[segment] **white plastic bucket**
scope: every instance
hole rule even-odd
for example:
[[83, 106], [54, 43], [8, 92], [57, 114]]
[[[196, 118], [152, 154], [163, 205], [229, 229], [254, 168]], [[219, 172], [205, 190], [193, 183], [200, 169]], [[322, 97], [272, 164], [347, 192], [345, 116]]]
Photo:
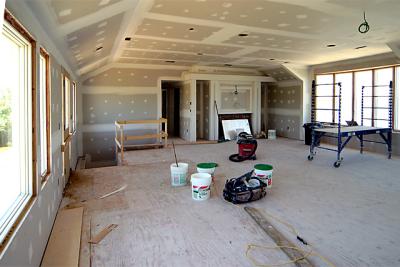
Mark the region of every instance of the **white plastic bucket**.
[[200, 173], [208, 173], [213, 177], [215, 172], [215, 168], [216, 164], [214, 163], [201, 163], [197, 164], [197, 172]]
[[254, 173], [256, 177], [257, 177], [265, 183], [267, 184], [267, 188], [271, 188], [272, 186], [272, 181], [273, 167], [272, 165], [264, 164], [256, 164], [254, 167]]
[[195, 200], [207, 200], [210, 196], [211, 175], [208, 173], [195, 173], [191, 175], [192, 193], [192, 198]]
[[188, 168], [188, 164], [186, 163], [179, 162], [177, 167], [176, 163], [174, 163], [170, 165], [171, 173], [171, 185], [174, 186], [183, 186], [187, 184], [187, 178]]

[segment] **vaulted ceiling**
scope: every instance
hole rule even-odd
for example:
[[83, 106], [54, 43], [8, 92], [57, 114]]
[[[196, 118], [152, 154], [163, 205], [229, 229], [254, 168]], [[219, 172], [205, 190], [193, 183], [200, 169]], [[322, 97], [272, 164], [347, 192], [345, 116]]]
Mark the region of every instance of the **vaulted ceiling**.
[[[139, 66], [155, 65], [182, 66], [204, 65], [213, 66], [230, 66], [244, 68], [266, 69], [277, 68], [282, 64], [311, 65], [389, 52], [400, 47], [400, 19], [398, 19], [400, 0], [210, 0], [53, 0], [31, 1], [25, 0], [37, 15], [41, 24], [56, 41], [79, 75], [87, 74], [101, 67], [112, 64]], [[364, 21], [363, 14], [364, 10], [371, 30], [364, 34], [358, 32], [358, 26]]]

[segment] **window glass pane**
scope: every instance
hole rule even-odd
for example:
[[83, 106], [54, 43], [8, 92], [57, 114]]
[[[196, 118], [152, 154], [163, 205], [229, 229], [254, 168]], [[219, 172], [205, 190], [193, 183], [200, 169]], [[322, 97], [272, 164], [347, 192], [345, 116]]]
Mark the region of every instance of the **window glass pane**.
[[9, 222], [14, 218], [22, 204], [24, 197], [31, 193], [29, 181], [31, 174], [28, 162], [31, 156], [30, 151], [31, 147], [29, 143], [31, 130], [27, 127], [31, 125], [28, 119], [30, 115], [30, 93], [29, 89], [30, 76], [29, 65], [31, 47], [29, 43], [6, 23], [0, 36], [0, 71], [2, 74], [0, 81], [0, 192], [0, 242], [11, 226]]
[[[389, 104], [389, 97], [375, 97], [375, 103], [374, 126], [379, 127], [389, 127], [389, 114], [388, 110]], [[384, 87], [375, 87], [374, 92], [375, 96], [389, 96], [389, 89], [388, 85], [393, 78], [393, 68], [386, 68], [384, 69], [379, 69], [375, 71], [375, 86], [380, 85], [384, 85]]]
[[46, 126], [47, 120], [47, 114], [46, 110], [47, 104], [47, 100], [46, 96], [47, 92], [46, 87], [47, 80], [46, 73], [46, 58], [41, 55], [40, 58], [40, 100], [39, 98], [40, 104], [40, 117], [39, 115], [40, 123], [40, 156], [41, 154], [40, 163], [40, 172], [42, 176], [46, 174], [47, 170], [47, 124]]
[[[340, 123], [342, 124], [346, 124], [346, 121], [351, 121], [352, 119], [352, 106], [353, 100], [352, 95], [353, 95], [352, 91], [353, 85], [352, 77], [352, 73], [341, 73], [335, 75], [335, 82], [337, 83], [341, 82], [341, 119]], [[335, 98], [335, 108], [339, 110], [339, 98]], [[339, 118], [338, 120], [339, 112], [335, 110], [335, 122], [339, 123]], [[339, 96], [339, 86], [335, 86], [335, 94]]]
[[394, 113], [395, 121], [394, 126], [396, 130], [399, 130], [400, 128], [400, 66], [396, 67], [396, 83], [394, 89], [395, 87], [395, 98], [396, 96], [395, 103], [395, 108]]
[[[354, 116], [355, 120], [359, 125], [369, 126], [373, 125], [371, 120], [372, 116], [372, 96], [372, 88], [370, 87], [372, 84], [372, 70], [366, 71], [355, 72], [355, 99], [356, 97], [355, 106], [355, 112]], [[363, 120], [361, 119], [362, 105], [362, 99], [363, 101]], [[363, 86], [366, 86], [363, 91], [362, 88]], [[364, 94], [364, 98], [362, 98], [362, 94]]]
[[70, 105], [70, 80], [66, 77], [65, 76], [64, 87], [64, 113], [65, 111], [64, 118], [64, 129], [68, 129], [69, 127], [69, 123]]
[[76, 83], [72, 83], [72, 132], [75, 132], [76, 128]]
[[2, 60], [0, 61], [1, 73], [7, 73], [7, 75], [2, 75], [0, 82], [0, 168], [1, 172], [0, 179], [0, 194], [1, 198], [0, 205], [0, 216], [5, 215], [8, 210], [21, 192], [21, 181], [19, 178], [19, 171], [20, 166], [19, 157], [19, 150], [21, 149], [19, 141], [20, 126], [18, 122], [20, 117], [19, 110], [19, 103], [20, 59], [20, 46], [5, 36], [0, 37], [0, 51]]
[[[321, 85], [316, 87], [316, 96], [326, 96], [324, 97], [316, 97], [316, 108], [319, 109], [332, 109], [333, 101], [333, 85]], [[331, 122], [333, 121], [332, 116], [332, 111], [330, 110], [317, 110], [316, 113], [316, 121], [327, 122]], [[316, 78], [316, 83], [319, 84], [332, 84], [333, 82], [333, 75], [317, 75]]]

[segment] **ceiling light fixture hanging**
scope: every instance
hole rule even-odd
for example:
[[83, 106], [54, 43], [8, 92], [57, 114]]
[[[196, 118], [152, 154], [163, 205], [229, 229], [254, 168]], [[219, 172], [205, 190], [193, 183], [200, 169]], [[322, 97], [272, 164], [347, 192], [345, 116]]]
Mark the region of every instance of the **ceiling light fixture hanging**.
[[368, 32], [370, 28], [370, 27], [367, 21], [366, 22], [366, 18], [365, 11], [364, 12], [364, 22], [359, 25], [358, 30], [360, 33], [364, 34]]
[[233, 93], [234, 95], [238, 95], [238, 92], [237, 85], [235, 85], [235, 89]]

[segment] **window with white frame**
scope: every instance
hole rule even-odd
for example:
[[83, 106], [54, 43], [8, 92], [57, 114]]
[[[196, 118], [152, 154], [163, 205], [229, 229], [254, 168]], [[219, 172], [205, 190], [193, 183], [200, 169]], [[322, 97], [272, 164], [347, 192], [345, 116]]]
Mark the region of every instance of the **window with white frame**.
[[42, 49], [40, 49], [39, 70], [39, 85], [40, 83], [39, 92], [39, 119], [40, 153], [40, 173], [43, 182], [46, 179], [50, 172], [50, 128], [49, 130], [50, 122], [50, 113], [49, 106], [50, 108], [49, 85], [49, 79], [48, 75], [49, 71], [49, 55]]
[[[372, 109], [367, 107], [372, 107], [372, 97], [367, 97], [372, 95], [372, 70], [368, 70], [366, 71], [359, 71], [355, 72], [354, 76], [355, 98], [354, 115], [354, 119], [358, 124], [366, 126], [372, 126], [372, 120], [368, 119], [361, 119], [364, 118], [372, 118]], [[362, 109], [362, 105], [367, 108]], [[366, 97], [362, 98], [363, 93]], [[363, 111], [363, 114], [360, 113]], [[363, 99], [363, 104], [362, 102]]]
[[[341, 74], [336, 74], [335, 79], [335, 83], [341, 83], [341, 119], [340, 123], [345, 124], [347, 120], [348, 121], [351, 121], [353, 116], [352, 112], [353, 108], [353, 77], [352, 73], [339, 73]], [[338, 112], [335, 112], [335, 122], [339, 122], [338, 116]], [[339, 102], [337, 97], [335, 103], [336, 110], [339, 106]], [[335, 88], [336, 92], [334, 93], [337, 95], [339, 94], [338, 90], [340, 89], [337, 85]]]
[[3, 25], [0, 41], [0, 72], [3, 74], [0, 80], [0, 168], [1, 172], [0, 179], [0, 246], [8, 240], [7, 236], [24, 211], [34, 193], [33, 160], [34, 151], [32, 129], [32, 104], [35, 99], [32, 99], [32, 58], [32, 51], [35, 45], [34, 41], [26, 31], [12, 17], [7, 11], [6, 14], [6, 20]]
[[[341, 73], [323, 74], [316, 75], [316, 84], [338, 82], [342, 82], [341, 107], [341, 124], [345, 124], [346, 120], [353, 120], [365, 126], [383, 127], [384, 128], [389, 126], [389, 85], [392, 80], [392, 87], [393, 85], [392, 126], [394, 130], [400, 130], [399, 108], [400, 104], [400, 76], [400, 66], [392, 66], [356, 71], [350, 71]], [[316, 110], [316, 120], [327, 122], [338, 122], [338, 114], [337, 110], [334, 117], [328, 113], [332, 111]], [[316, 107], [329, 109], [338, 108], [338, 104], [336, 99], [327, 97], [328, 98], [317, 99]], [[333, 86], [318, 86], [316, 95], [323, 94], [324, 92], [328, 95], [332, 95]], [[337, 85], [335, 94], [338, 95]]]
[[333, 112], [332, 114], [333, 102], [334, 88], [332, 84], [333, 82], [333, 74], [328, 75], [317, 75], [316, 79], [316, 83], [320, 85], [316, 87], [316, 96], [318, 96], [316, 99], [316, 109], [317, 107], [316, 116], [316, 120], [323, 122], [333, 122]]
[[74, 81], [72, 84], [72, 133], [75, 133], [76, 129], [76, 93], [77, 87], [76, 89], [76, 84]]
[[[400, 90], [398, 89], [395, 94], [394, 119], [394, 129], [400, 130]], [[400, 66], [397, 66], [395, 69], [395, 79], [397, 87], [395, 88], [399, 88], [400, 86]]]
[[386, 68], [375, 70], [374, 75], [374, 83], [377, 87], [374, 88], [374, 115], [373, 113], [374, 121], [374, 126], [379, 127], [389, 127], [389, 98], [385, 96], [389, 95], [387, 86], [393, 79], [393, 67], [389, 68]]
[[70, 122], [70, 82], [69, 78], [64, 75], [64, 83], [63, 81], [64, 90], [63, 94], [64, 98], [64, 103], [63, 101], [64, 107], [64, 130], [68, 130], [69, 132]]

